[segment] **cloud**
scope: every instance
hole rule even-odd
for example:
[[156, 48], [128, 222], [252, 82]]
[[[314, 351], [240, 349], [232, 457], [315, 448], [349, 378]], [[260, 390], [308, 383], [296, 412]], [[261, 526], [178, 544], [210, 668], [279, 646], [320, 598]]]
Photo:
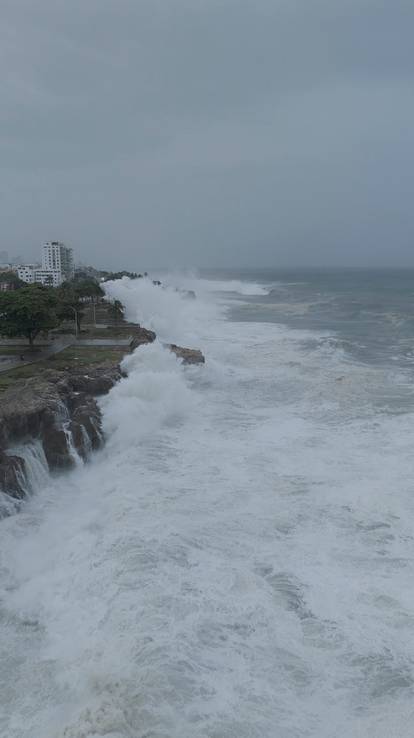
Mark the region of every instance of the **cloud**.
[[413, 263], [411, 244], [414, 232], [411, 204], [414, 132], [412, 29], [414, 5], [403, 0], [311, 0], [192, 0], [82, 0], [43, 0], [3, 1], [0, 13], [0, 67], [2, 98], [0, 113], [0, 197], [3, 211], [2, 246], [30, 255], [44, 238], [66, 238], [90, 261], [115, 267], [121, 259], [125, 266], [183, 264], [374, 263]]

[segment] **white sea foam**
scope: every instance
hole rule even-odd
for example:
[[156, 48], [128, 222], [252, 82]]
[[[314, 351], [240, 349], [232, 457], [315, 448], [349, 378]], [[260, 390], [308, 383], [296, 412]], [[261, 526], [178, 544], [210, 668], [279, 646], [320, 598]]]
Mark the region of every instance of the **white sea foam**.
[[188, 300], [177, 288], [167, 283], [162, 286], [154, 286], [150, 279], [140, 279], [132, 280], [124, 276], [123, 280], [105, 283], [105, 290], [109, 297], [120, 300], [126, 308], [126, 314], [129, 319], [155, 331], [158, 337], [162, 341], [186, 342], [199, 339], [200, 335], [200, 327], [219, 316], [220, 310], [212, 298], [208, 299]]
[[0, 736], [4, 738], [352, 738], [409, 738], [412, 722], [414, 598], [411, 577], [414, 549], [412, 479], [413, 416], [381, 413], [373, 402], [373, 387], [384, 396], [396, 378], [381, 370], [352, 364], [338, 347], [313, 334], [267, 323], [228, 323], [215, 305], [213, 290], [193, 281], [199, 299], [191, 302], [170, 289], [161, 290], [148, 282], [124, 280], [107, 288], [127, 305], [128, 315], [158, 329], [163, 341], [195, 339], [207, 355], [207, 366], [183, 368], [178, 360], [158, 343], [139, 349], [124, 362], [128, 375], [102, 401], [107, 444], [91, 463], [53, 480], [27, 502], [19, 515], [1, 521], [0, 559], [0, 618], [2, 658]]
[[231, 294], [231, 293], [243, 296], [263, 296], [268, 295], [273, 286], [245, 280], [230, 279], [226, 280], [220, 279], [210, 279], [201, 276], [196, 272], [182, 271], [178, 271], [173, 273], [162, 273], [158, 275], [164, 284], [180, 288], [186, 290], [196, 290], [198, 294], [205, 299], [211, 293], [215, 295], [222, 293]]

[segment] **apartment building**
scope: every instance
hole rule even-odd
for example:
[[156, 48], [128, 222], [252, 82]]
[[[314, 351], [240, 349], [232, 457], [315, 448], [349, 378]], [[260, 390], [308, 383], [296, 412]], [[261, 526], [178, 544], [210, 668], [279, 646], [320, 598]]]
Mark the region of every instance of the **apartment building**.
[[72, 280], [74, 276], [74, 269], [73, 252], [72, 248], [66, 246], [62, 242], [56, 241], [45, 242], [42, 248], [42, 269], [45, 271], [56, 271], [61, 273], [62, 281]]
[[39, 283], [48, 286], [57, 287], [65, 281], [73, 279], [74, 273], [73, 249], [58, 241], [51, 241], [42, 245], [42, 265], [32, 264], [18, 266], [17, 271], [18, 277], [23, 281], [29, 284]]
[[47, 270], [43, 269], [38, 265], [26, 265], [18, 267], [17, 272], [19, 279], [28, 284], [38, 283], [47, 286], [58, 287], [63, 281], [61, 271], [56, 270]]

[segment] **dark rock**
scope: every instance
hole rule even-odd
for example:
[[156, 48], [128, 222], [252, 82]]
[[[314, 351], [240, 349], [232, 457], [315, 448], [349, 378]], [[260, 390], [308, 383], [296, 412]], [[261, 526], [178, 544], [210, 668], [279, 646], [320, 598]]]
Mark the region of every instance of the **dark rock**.
[[74, 466], [74, 460], [69, 441], [69, 435], [62, 428], [58, 428], [53, 420], [51, 423], [46, 422], [42, 430], [42, 444], [46, 459], [50, 468], [55, 470], [60, 469], [67, 469]]
[[40, 439], [48, 465], [51, 470], [61, 470], [71, 468], [76, 461], [76, 451], [85, 460], [91, 451], [102, 446], [101, 415], [95, 397], [108, 392], [122, 376], [119, 365], [112, 362], [104, 362], [98, 365], [92, 365], [82, 369], [54, 370], [46, 370], [27, 380], [17, 380], [15, 384], [3, 394], [0, 410], [0, 490], [19, 497], [24, 495], [20, 471], [24, 470], [24, 461], [16, 456], [14, 465], [10, 461], [11, 457], [5, 452], [9, 446]]
[[0, 490], [12, 497], [16, 499], [22, 499], [26, 496], [25, 477], [25, 465], [24, 460], [17, 456], [10, 456], [1, 451], [0, 452]]
[[107, 394], [117, 381], [121, 378], [122, 374], [119, 365], [114, 365], [109, 363], [102, 365], [98, 368], [89, 368], [83, 373], [76, 373], [68, 375], [66, 381], [71, 391], [75, 393], [81, 393], [96, 396]]
[[[84, 447], [90, 445], [91, 449], [96, 450], [102, 445], [103, 437], [101, 425], [101, 415], [100, 410], [94, 398], [89, 398], [84, 404], [80, 406], [73, 412], [72, 419], [72, 426], [79, 426], [82, 430], [82, 439], [80, 439], [77, 430], [71, 427], [75, 447], [82, 456], [84, 455]], [[85, 433], [89, 441], [89, 445], [85, 438]]]
[[201, 351], [196, 349], [191, 349], [178, 346], [174, 344], [170, 344], [169, 347], [172, 352], [179, 358], [181, 358], [184, 364], [205, 364], [205, 358]]
[[83, 460], [87, 460], [88, 457], [91, 450], [91, 445], [89, 439], [86, 435], [86, 431], [81, 424], [74, 421], [72, 421], [70, 425], [70, 431], [72, 435], [72, 440], [74, 447], [79, 455]]
[[133, 350], [139, 346], [148, 343], [152, 343], [156, 339], [156, 335], [153, 331], [143, 328], [140, 326], [136, 326], [131, 330], [131, 334], [133, 338], [131, 346], [131, 350]]
[[[92, 450], [99, 448], [103, 442], [100, 408], [95, 398], [108, 392], [124, 374], [117, 362], [105, 361], [80, 368], [76, 367], [43, 370], [27, 380], [21, 379], [5, 391], [1, 398], [0, 411], [0, 490], [17, 499], [23, 499], [27, 493], [26, 486], [25, 462], [22, 458], [7, 454], [7, 449], [14, 445], [37, 440], [41, 441], [47, 462], [51, 470], [62, 470], [74, 466], [77, 451], [81, 458], [86, 459]], [[132, 336], [131, 351], [143, 344], [154, 342], [156, 334], [137, 325], [126, 324], [125, 333]], [[186, 364], [203, 364], [205, 360], [201, 351], [182, 347], [172, 344], [169, 348]]]

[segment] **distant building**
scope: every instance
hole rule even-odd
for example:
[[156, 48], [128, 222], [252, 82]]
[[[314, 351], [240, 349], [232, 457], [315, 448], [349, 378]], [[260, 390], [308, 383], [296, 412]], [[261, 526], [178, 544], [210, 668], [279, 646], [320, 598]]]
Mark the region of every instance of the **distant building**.
[[31, 264], [27, 265], [22, 265], [17, 268], [18, 277], [28, 284], [40, 283], [46, 286], [58, 287], [65, 281], [73, 279], [75, 271], [74, 272], [73, 252], [72, 248], [66, 246], [62, 243], [57, 241], [43, 243], [42, 250], [42, 265]]
[[62, 278], [62, 274], [60, 270], [46, 270], [37, 265], [25, 265], [18, 267], [17, 271], [18, 277], [27, 284], [31, 284], [38, 283], [46, 286], [57, 287], [61, 285], [64, 280]]
[[7, 251], [0, 251], [0, 264], [8, 264], [9, 262], [9, 256]]
[[33, 284], [35, 282], [34, 275], [35, 269], [39, 268], [37, 265], [32, 264], [28, 265], [24, 265], [17, 268], [17, 272], [19, 279], [29, 284]]
[[43, 271], [47, 271], [60, 272], [61, 276], [61, 282], [73, 279], [75, 271], [74, 269], [73, 252], [72, 248], [65, 246], [62, 242], [56, 241], [52, 241], [44, 244], [42, 248], [42, 267]]

